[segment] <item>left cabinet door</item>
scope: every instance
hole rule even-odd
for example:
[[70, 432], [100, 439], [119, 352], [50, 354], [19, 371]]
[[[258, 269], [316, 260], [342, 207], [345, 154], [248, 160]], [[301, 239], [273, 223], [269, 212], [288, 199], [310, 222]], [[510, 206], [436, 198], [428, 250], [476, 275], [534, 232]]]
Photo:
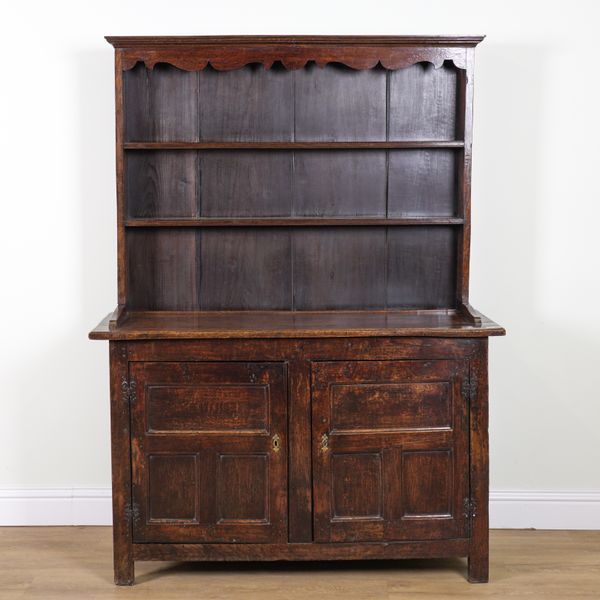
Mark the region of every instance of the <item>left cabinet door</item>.
[[285, 542], [287, 537], [287, 413], [286, 365], [277, 363], [130, 362], [130, 379], [135, 382], [135, 398], [131, 398], [132, 434], [133, 534], [135, 542], [243, 542], [248, 543]]

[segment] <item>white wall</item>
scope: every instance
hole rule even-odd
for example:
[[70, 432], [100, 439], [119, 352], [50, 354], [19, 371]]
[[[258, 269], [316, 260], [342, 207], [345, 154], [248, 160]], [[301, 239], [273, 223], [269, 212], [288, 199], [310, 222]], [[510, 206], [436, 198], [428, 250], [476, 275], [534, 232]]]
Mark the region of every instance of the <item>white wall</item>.
[[3, 54], [0, 123], [2, 233], [0, 239], [3, 282], [0, 409], [0, 488], [10, 489], [3, 497], [34, 487], [43, 498], [45, 489], [100, 488], [100, 497], [110, 484], [107, 344], [87, 341], [87, 332], [116, 304], [112, 49], [103, 39], [104, 34], [344, 34], [485, 33], [489, 38], [477, 49], [473, 203], [472, 304], [507, 328], [508, 338], [491, 340], [491, 484], [508, 503], [515, 492], [552, 491], [560, 497], [600, 499], [600, 387], [595, 377], [600, 366], [600, 312], [596, 306], [600, 293], [600, 194], [597, 174], [600, 167], [600, 118], [598, 114], [597, 39], [600, 5], [596, 0], [567, 2], [509, 0], [489, 2], [478, 0], [365, 2], [309, 0], [303, 2], [231, 1], [210, 2], [105, 0], [90, 2], [49, 1], [4, 3], [0, 39]]

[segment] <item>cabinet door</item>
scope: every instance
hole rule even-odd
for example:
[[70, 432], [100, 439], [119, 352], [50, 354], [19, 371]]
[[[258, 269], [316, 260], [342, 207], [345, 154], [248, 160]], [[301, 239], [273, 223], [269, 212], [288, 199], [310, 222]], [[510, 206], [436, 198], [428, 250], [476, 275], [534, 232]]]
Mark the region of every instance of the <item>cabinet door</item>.
[[313, 406], [313, 447], [315, 540], [322, 542], [443, 539], [467, 536], [466, 519], [463, 513], [464, 500], [468, 495], [468, 408], [461, 395], [461, 385], [468, 376], [468, 363], [461, 361], [431, 360], [394, 361], [317, 362], [312, 365]]
[[192, 363], [142, 362], [130, 364], [130, 377], [136, 384], [136, 397], [132, 404], [132, 462], [134, 513], [134, 542], [283, 542], [287, 536], [286, 367], [282, 364], [240, 363]]

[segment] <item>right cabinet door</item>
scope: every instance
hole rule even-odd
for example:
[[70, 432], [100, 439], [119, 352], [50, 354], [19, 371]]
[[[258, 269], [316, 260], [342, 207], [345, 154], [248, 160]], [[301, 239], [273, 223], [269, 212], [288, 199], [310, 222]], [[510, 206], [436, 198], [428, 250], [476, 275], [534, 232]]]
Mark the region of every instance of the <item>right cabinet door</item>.
[[467, 518], [463, 512], [469, 489], [468, 426], [468, 405], [461, 392], [468, 379], [468, 362], [453, 360], [405, 360], [401, 361], [350, 361], [318, 362], [312, 363], [312, 407], [314, 508], [315, 542], [419, 540], [458, 538], [467, 536]]

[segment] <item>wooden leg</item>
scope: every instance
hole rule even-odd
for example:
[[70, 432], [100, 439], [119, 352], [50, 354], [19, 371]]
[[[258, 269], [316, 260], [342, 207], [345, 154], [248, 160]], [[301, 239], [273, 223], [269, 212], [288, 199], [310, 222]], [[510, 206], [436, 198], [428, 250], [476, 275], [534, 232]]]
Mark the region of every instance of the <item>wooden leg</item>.
[[134, 581], [134, 564], [132, 550], [132, 511], [130, 457], [130, 427], [127, 348], [126, 342], [110, 342], [111, 413], [111, 447], [112, 469], [113, 523], [114, 579], [117, 585], [132, 585]]
[[489, 575], [489, 517], [488, 513], [489, 501], [488, 413], [487, 340], [482, 340], [481, 348], [476, 357], [471, 363], [471, 389], [470, 420], [471, 462], [470, 469], [472, 514], [471, 521], [471, 538], [468, 562], [468, 580], [473, 583], [484, 583], [488, 581]]
[[130, 586], [134, 584], [135, 575], [134, 574], [134, 562], [131, 556], [131, 552], [123, 552], [115, 543], [114, 550], [114, 581], [116, 585], [123, 586]]

